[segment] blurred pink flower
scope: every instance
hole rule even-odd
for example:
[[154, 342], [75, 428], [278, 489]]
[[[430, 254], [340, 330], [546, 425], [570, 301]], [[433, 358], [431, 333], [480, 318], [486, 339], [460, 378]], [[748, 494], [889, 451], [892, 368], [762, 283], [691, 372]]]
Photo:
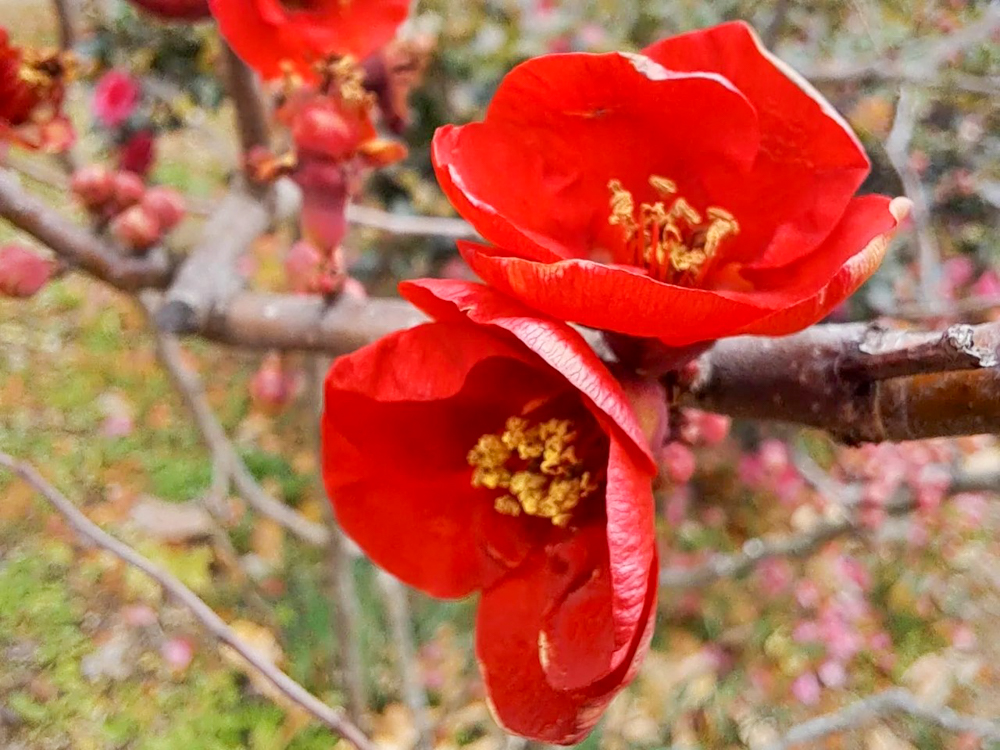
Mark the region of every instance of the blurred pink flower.
[[815, 705], [819, 701], [821, 689], [819, 682], [815, 674], [810, 671], [799, 676], [792, 684], [791, 691], [794, 698], [804, 705], [809, 706]]
[[185, 638], [172, 638], [163, 643], [161, 650], [161, 654], [168, 667], [175, 672], [183, 672], [192, 662], [194, 655], [194, 646], [192, 642]]
[[0, 246], [0, 295], [18, 298], [26, 298], [35, 294], [50, 278], [54, 269], [54, 264], [22, 246], [15, 244]]
[[795, 586], [795, 597], [799, 605], [805, 609], [812, 609], [816, 607], [819, 602], [821, 593], [818, 585], [813, 580], [803, 579]]
[[843, 664], [834, 660], [828, 660], [821, 665], [818, 670], [818, 675], [820, 680], [826, 687], [833, 688], [839, 688], [845, 686], [847, 679], [847, 674]]
[[112, 69], [103, 75], [96, 85], [92, 102], [93, 115], [107, 128], [116, 128], [129, 118], [135, 110], [139, 102], [140, 90], [139, 83], [126, 72], [116, 69]]
[[660, 457], [662, 470], [671, 481], [677, 484], [687, 484], [694, 474], [696, 466], [695, 456], [689, 447], [679, 442], [673, 442], [666, 445], [663, 449]]
[[996, 300], [1000, 299], [1000, 275], [995, 269], [987, 269], [970, 288], [971, 293], [975, 296], [990, 300]]
[[793, 571], [787, 560], [776, 558], [772, 558], [763, 561], [758, 566], [756, 573], [758, 584], [766, 595], [770, 597], [776, 597], [786, 592], [791, 586], [793, 579]]

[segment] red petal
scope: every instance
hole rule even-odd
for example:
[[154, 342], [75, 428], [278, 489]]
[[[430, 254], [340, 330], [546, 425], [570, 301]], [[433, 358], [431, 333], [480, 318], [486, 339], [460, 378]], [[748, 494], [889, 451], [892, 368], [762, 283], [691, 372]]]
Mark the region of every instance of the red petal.
[[757, 121], [750, 105], [725, 79], [711, 74], [675, 74], [640, 56], [614, 53], [602, 55], [570, 54], [538, 57], [515, 68], [501, 83], [483, 123], [441, 128], [434, 137], [433, 156], [439, 182], [452, 203], [488, 239], [523, 257], [539, 260], [589, 256], [600, 249], [612, 252], [623, 243], [621, 231], [609, 224], [610, 206], [609, 180], [618, 178], [639, 202], [655, 199], [649, 177], [656, 174], [677, 181], [681, 192], [694, 202], [707, 197], [705, 186], [713, 181], [732, 180], [750, 167], [758, 147]]
[[653, 472], [653, 460], [643, 433], [621, 386], [579, 333], [563, 323], [540, 316], [534, 311], [484, 285], [460, 280], [438, 280], [424, 279], [400, 284], [400, 294], [429, 315], [440, 320], [470, 320], [478, 324], [496, 326], [512, 334], [589, 400], [621, 431], [630, 438], [633, 448], [643, 455], [645, 468]]
[[761, 265], [785, 264], [808, 252], [829, 233], [871, 167], [860, 143], [847, 124], [821, 95], [790, 67], [767, 51], [752, 29], [744, 22], [734, 22], [665, 39], [643, 51], [669, 70], [720, 73], [751, 101], [759, 118], [761, 151], [750, 177], [711, 184], [712, 201], [732, 212], [741, 223], [741, 232], [727, 249], [727, 259], [758, 260]]
[[881, 263], [891, 238], [899, 224], [909, 212], [910, 202], [903, 198], [889, 199], [882, 196], [865, 196], [853, 200], [849, 205], [844, 217], [827, 240], [810, 256], [786, 268], [773, 270], [768, 278], [761, 272], [761, 279], [776, 286], [785, 281], [791, 282], [797, 276], [824, 277], [830, 270], [823, 267], [818, 273], [815, 266], [839, 263], [828, 282], [817, 291], [792, 305], [769, 315], [745, 327], [738, 333], [779, 336], [796, 332], [820, 320], [855, 291], [871, 276]]
[[[511, 732], [542, 741], [563, 744], [578, 742], [590, 732], [613, 697], [631, 680], [648, 648], [655, 612], [656, 590], [654, 569], [648, 570], [646, 607], [642, 628], [637, 632], [626, 659], [618, 670], [587, 689], [563, 691], [554, 688], [542, 667], [540, 643], [555, 636], [557, 629], [560, 638], [569, 634], [560, 615], [551, 612], [552, 592], [563, 585], [564, 563], [553, 569], [552, 558], [540, 551], [519, 568], [502, 579], [499, 584], [484, 592], [477, 615], [476, 650], [491, 705], [498, 722]], [[602, 641], [602, 622], [592, 622], [586, 638], [576, 642], [579, 659], [590, 661], [594, 659], [592, 635], [598, 642]], [[568, 605], [580, 614], [587, 608], [582, 601]], [[571, 655], [567, 653], [559, 662], [567, 666]], [[581, 600], [591, 599], [594, 593], [581, 593]], [[572, 546], [586, 540], [578, 538], [566, 546]], [[602, 610], [599, 604], [590, 611], [598, 613]], [[550, 639], [546, 648], [554, 648]], [[571, 548], [566, 554], [573, 556]]]
[[614, 331], [640, 337], [658, 338], [668, 345], [678, 347], [722, 337], [770, 312], [755, 305], [745, 295], [674, 286], [657, 281], [630, 267], [606, 265], [586, 260], [569, 260], [548, 264], [507, 257], [504, 250], [460, 241], [459, 247], [465, 259], [478, 276], [491, 286], [518, 299], [543, 314], [603, 330]]
[[354, 0], [346, 5], [339, 0], [317, 0], [309, 10], [298, 11], [285, 9], [278, 0], [208, 0], [211, 10], [225, 39], [239, 56], [267, 80], [283, 76], [282, 64], [286, 62], [292, 65], [295, 72], [308, 81], [316, 79], [311, 64], [333, 55], [350, 55], [357, 59], [363, 59], [390, 41], [408, 14], [410, 0]]
[[[345, 531], [379, 564], [405, 581], [436, 596], [462, 596], [488, 582], [522, 558], [530, 539], [517, 536], [532, 533], [526, 525], [504, 525], [495, 519], [487, 490], [473, 489], [466, 455], [478, 438], [517, 411], [533, 393], [559, 382], [526, 363], [525, 353], [486, 330], [467, 324], [428, 324], [394, 334], [335, 362], [327, 376], [322, 424], [324, 482]], [[511, 388], [510, 383], [525, 383], [524, 388]]]

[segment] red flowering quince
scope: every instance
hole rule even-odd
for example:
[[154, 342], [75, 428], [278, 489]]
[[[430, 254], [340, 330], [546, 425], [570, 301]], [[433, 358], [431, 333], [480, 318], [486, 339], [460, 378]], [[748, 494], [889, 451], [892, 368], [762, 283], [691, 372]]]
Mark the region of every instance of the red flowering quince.
[[68, 55], [57, 52], [42, 52], [12, 45], [7, 30], [0, 26], [0, 143], [9, 142], [28, 148], [56, 152], [65, 150], [75, 139], [71, 124], [62, 111], [66, 83], [72, 64]]
[[521, 304], [481, 285], [463, 281], [427, 280], [402, 284], [401, 294], [434, 318], [433, 322], [392, 334], [334, 363], [327, 377], [322, 425], [324, 480], [342, 527], [375, 562], [414, 587], [438, 597], [458, 597], [481, 591], [476, 628], [476, 651], [492, 708], [499, 722], [510, 731], [547, 742], [571, 744], [588, 734], [613, 696], [632, 679], [649, 645], [655, 612], [657, 574], [651, 482], [655, 469], [645, 438], [623, 389], [578, 333], [562, 322], [541, 318]]
[[451, 202], [492, 245], [462, 243], [461, 252], [475, 272], [490, 285], [553, 317], [616, 333], [661, 340], [667, 347], [687, 347], [738, 334], [785, 335], [817, 322], [857, 288], [879, 266], [889, 238], [908, 210], [908, 201], [876, 195], [854, 196], [871, 167], [863, 148], [846, 123], [807, 82], [767, 51], [747, 24], [735, 22], [662, 40], [638, 54], [558, 54], [532, 59], [513, 70], [500, 85], [483, 122], [439, 128], [432, 147], [437, 176]]
[[316, 79], [315, 66], [333, 56], [339, 57], [348, 56], [360, 60], [375, 52], [393, 38], [399, 25], [407, 18], [410, 0], [209, 0], [209, 4], [222, 34], [236, 53], [265, 79], [274, 79], [292, 73], [307, 81]]
[[301, 221], [304, 236], [322, 250], [331, 250], [337, 247], [347, 231], [346, 209], [349, 199], [356, 194], [369, 170], [385, 166], [405, 158], [407, 151], [403, 144], [379, 136], [373, 121], [374, 96], [364, 89], [362, 81], [363, 72], [347, 59], [330, 65], [321, 86], [299, 86], [288, 91], [276, 118], [288, 128], [294, 147], [294, 156], [282, 171], [287, 172], [302, 189], [303, 201]]

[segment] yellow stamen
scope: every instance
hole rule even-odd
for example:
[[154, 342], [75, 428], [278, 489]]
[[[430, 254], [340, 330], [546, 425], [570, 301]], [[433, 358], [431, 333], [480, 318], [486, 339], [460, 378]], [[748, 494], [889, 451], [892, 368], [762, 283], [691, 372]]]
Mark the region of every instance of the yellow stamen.
[[637, 211], [633, 195], [616, 179], [609, 180], [608, 187], [611, 194], [609, 224], [622, 228], [632, 264], [645, 268], [654, 278], [663, 281], [692, 284], [702, 279], [712, 259], [726, 240], [739, 233], [739, 224], [731, 213], [719, 207], [709, 207], [706, 212], [708, 221], [682, 196], [677, 195], [676, 182], [660, 176], [651, 176], [648, 182], [663, 199], [672, 199], [668, 208], [664, 201], [640, 204]]
[[572, 520], [572, 512], [582, 500], [598, 489], [599, 485], [590, 472], [582, 470], [584, 463], [577, 455], [573, 444], [577, 437], [571, 421], [554, 419], [532, 425], [529, 420], [522, 417], [511, 417], [506, 421], [503, 433], [483, 435], [467, 456], [467, 461], [474, 469], [471, 482], [474, 487], [505, 490], [509, 493], [497, 497], [494, 502], [495, 511], [505, 515], [518, 516], [522, 514], [549, 519], [556, 526], [565, 527]]

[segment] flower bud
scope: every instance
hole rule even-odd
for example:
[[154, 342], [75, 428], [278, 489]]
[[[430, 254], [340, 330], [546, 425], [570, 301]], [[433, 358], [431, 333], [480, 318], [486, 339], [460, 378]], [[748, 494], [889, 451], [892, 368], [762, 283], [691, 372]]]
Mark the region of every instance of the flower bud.
[[113, 197], [116, 208], [120, 211], [136, 204], [141, 200], [145, 192], [145, 186], [143, 180], [138, 174], [128, 171], [118, 171], [113, 176]]
[[131, 250], [141, 252], [155, 244], [161, 238], [161, 229], [157, 218], [142, 205], [134, 205], [119, 214], [111, 223], [111, 231], [113, 235], [122, 245]]
[[103, 166], [98, 164], [90, 164], [75, 171], [71, 180], [71, 190], [88, 210], [97, 211], [113, 198], [115, 191], [114, 181], [111, 172]]
[[26, 248], [14, 243], [0, 247], [0, 295], [17, 298], [26, 298], [32, 296], [50, 279], [54, 266], [52, 262], [42, 258]]
[[162, 232], [169, 232], [182, 220], [186, 212], [185, 199], [177, 190], [167, 187], [153, 187], [146, 191], [141, 200], [141, 205], [154, 216], [158, 221]]

